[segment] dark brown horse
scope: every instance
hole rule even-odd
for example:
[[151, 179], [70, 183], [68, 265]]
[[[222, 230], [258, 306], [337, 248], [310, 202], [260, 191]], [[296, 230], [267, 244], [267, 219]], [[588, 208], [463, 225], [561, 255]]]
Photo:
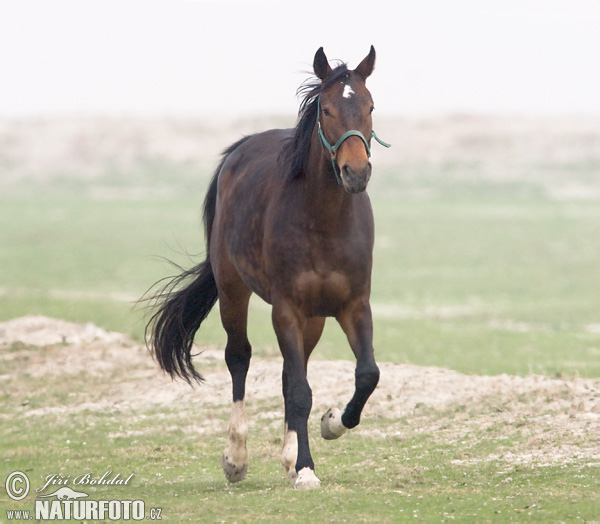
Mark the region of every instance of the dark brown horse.
[[227, 149], [209, 187], [204, 206], [207, 249], [207, 260], [172, 280], [157, 296], [156, 309], [148, 325], [150, 345], [163, 371], [191, 382], [203, 380], [192, 365], [192, 345], [196, 331], [218, 299], [222, 322], [227, 334], [225, 358], [233, 382], [233, 406], [228, 431], [230, 440], [221, 461], [227, 480], [237, 482], [246, 476], [248, 454], [246, 449], [247, 425], [244, 409], [245, 383], [252, 351], [247, 336], [248, 302], [253, 291], [272, 306], [272, 321], [283, 358], [282, 382], [285, 405], [285, 437], [281, 460], [296, 488], [313, 488], [319, 486], [309, 448], [307, 425], [313, 396], [306, 377], [307, 362], [322, 333], [326, 317], [336, 317], [357, 359], [354, 394], [343, 412], [332, 408], [323, 416], [321, 427], [323, 438], [334, 439], [359, 423], [363, 407], [379, 381], [379, 370], [375, 362], [372, 343], [372, 320], [369, 300], [374, 236], [373, 213], [365, 190], [371, 174], [370, 141], [375, 136], [372, 127], [373, 100], [364, 83], [375, 67], [374, 47], [354, 71], [342, 64], [332, 69], [321, 47], [314, 57], [315, 80], [299, 89], [304, 96], [296, 129], [272, 130], [246, 137]]

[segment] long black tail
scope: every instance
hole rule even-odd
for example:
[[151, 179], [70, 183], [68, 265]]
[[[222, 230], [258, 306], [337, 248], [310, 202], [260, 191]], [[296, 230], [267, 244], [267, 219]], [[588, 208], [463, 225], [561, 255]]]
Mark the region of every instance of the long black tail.
[[192, 385], [192, 381], [200, 382], [204, 379], [195, 369], [192, 362], [192, 350], [195, 334], [217, 301], [218, 293], [210, 262], [208, 257], [205, 261], [173, 278], [155, 297], [155, 310], [146, 328], [148, 344], [161, 368], [173, 378], [180, 377]]
[[226, 157], [249, 137], [245, 137], [231, 146], [224, 152], [222, 161], [214, 174], [204, 201], [203, 215], [206, 243], [206, 260], [189, 270], [182, 270], [181, 274], [172, 278], [151, 298], [154, 311], [146, 327], [146, 338], [149, 348], [153, 353], [161, 368], [173, 378], [180, 377], [190, 384], [203, 381], [202, 377], [195, 369], [192, 362], [192, 350], [195, 334], [217, 301], [218, 292], [209, 256], [210, 237], [215, 214], [218, 177]]

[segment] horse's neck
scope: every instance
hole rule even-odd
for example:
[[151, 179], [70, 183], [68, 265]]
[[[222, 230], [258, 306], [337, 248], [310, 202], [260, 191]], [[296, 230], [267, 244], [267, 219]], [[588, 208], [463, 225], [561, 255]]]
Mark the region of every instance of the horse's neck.
[[303, 188], [306, 203], [312, 216], [318, 217], [320, 222], [330, 224], [335, 227], [338, 222], [345, 220], [352, 207], [352, 196], [345, 191], [342, 185], [338, 184], [336, 177], [332, 170], [331, 160], [324, 154], [317, 138], [313, 137]]

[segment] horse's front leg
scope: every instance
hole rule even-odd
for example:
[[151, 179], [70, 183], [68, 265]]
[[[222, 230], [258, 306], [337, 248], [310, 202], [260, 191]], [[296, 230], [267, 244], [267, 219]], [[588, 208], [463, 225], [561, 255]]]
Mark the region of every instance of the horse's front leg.
[[358, 301], [338, 315], [337, 319], [346, 335], [357, 360], [355, 375], [355, 393], [343, 412], [336, 408], [329, 409], [321, 419], [321, 432], [324, 439], [334, 439], [339, 437], [348, 429], [353, 428], [359, 424], [362, 411], [368, 399], [378, 384], [380, 373], [375, 361], [372, 341], [373, 337], [372, 317], [369, 303], [367, 299]]
[[[272, 318], [279, 345], [284, 359], [283, 380], [286, 420], [286, 434], [282, 459], [284, 466], [292, 468], [294, 458], [296, 475], [294, 485], [295, 489], [310, 489], [320, 487], [320, 481], [314, 473], [314, 463], [310, 454], [307, 423], [312, 406], [312, 393], [306, 377], [306, 361], [304, 351], [303, 333], [306, 325], [306, 318], [296, 310], [285, 304], [274, 304]], [[292, 456], [297, 449], [296, 457]]]
[[[288, 429], [288, 414], [286, 410], [285, 421], [284, 441], [281, 456], [281, 461], [291, 481], [294, 483], [297, 477], [296, 466], [298, 452], [297, 433]], [[304, 375], [306, 375], [308, 360], [312, 352], [319, 340], [323, 331], [325, 322], [325, 318], [321, 317], [314, 317], [307, 319], [303, 334], [304, 364]], [[287, 399], [288, 389], [288, 379], [285, 368], [282, 373], [282, 386], [284, 401]]]

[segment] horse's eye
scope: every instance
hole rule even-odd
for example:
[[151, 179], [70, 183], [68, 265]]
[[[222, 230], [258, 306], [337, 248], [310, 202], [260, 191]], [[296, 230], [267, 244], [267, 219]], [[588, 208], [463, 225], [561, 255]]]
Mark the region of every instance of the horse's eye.
[[330, 111], [326, 108], [322, 108], [322, 113], [323, 111], [324, 116], [331, 116], [331, 115]]
[[370, 114], [372, 114], [375, 108], [373, 107], [375, 106], [371, 106], [370, 110]]

